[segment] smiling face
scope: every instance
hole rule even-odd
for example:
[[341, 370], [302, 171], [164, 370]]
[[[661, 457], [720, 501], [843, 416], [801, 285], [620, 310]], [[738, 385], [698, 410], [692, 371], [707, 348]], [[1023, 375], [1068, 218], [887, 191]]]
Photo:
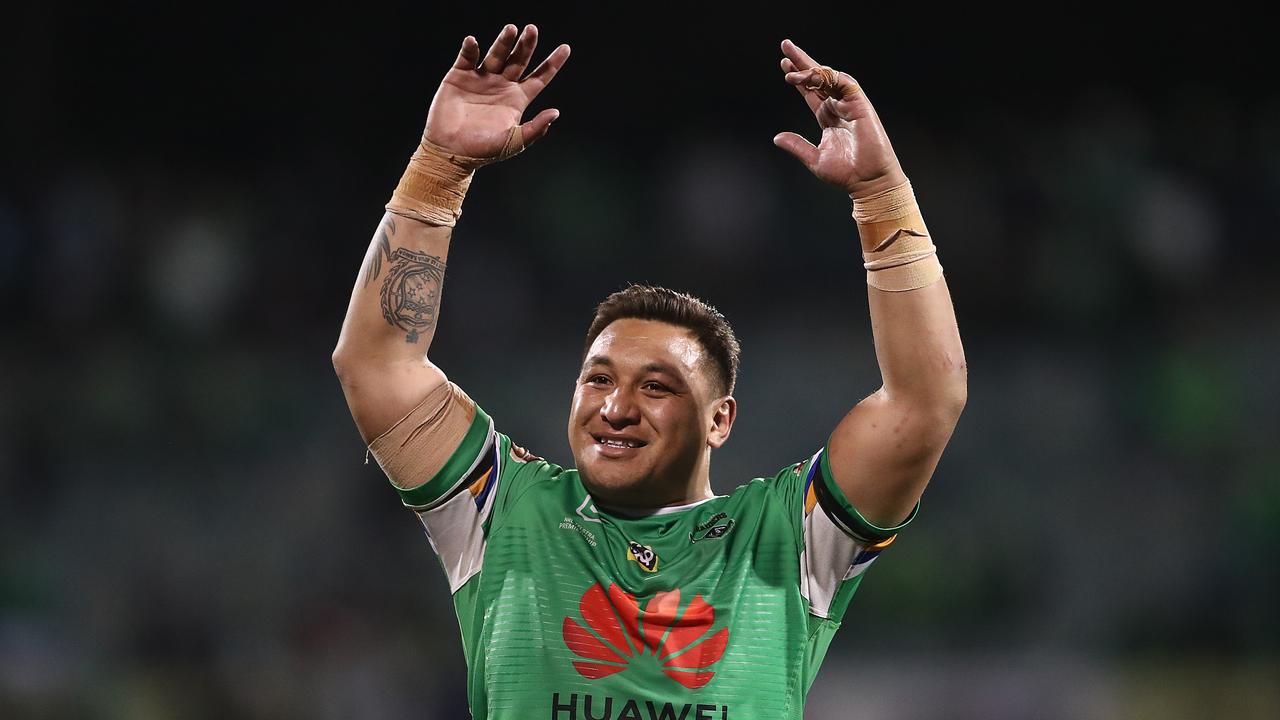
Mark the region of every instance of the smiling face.
[[568, 426], [569, 440], [582, 481], [597, 499], [617, 506], [652, 507], [685, 503], [711, 496], [709, 481], [709, 451], [726, 441], [737, 409], [731, 396], [716, 396], [707, 353], [687, 329], [664, 322], [628, 318], [611, 322], [593, 342], [576, 383]]

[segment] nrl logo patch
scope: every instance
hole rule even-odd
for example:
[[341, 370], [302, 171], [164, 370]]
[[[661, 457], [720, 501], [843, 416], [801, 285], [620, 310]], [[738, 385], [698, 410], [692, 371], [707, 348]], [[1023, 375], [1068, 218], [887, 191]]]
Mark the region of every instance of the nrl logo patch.
[[657, 572], [658, 568], [659, 560], [656, 554], [651, 547], [637, 543], [633, 541], [628, 541], [628, 546], [627, 559], [636, 561], [644, 571], [651, 573]]

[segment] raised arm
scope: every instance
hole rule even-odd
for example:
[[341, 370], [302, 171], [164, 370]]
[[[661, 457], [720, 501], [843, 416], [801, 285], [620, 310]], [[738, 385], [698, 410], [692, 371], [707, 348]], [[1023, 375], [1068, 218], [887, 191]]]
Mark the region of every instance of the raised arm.
[[379, 436], [448, 379], [427, 357], [436, 327], [451, 234], [476, 168], [514, 156], [545, 134], [560, 111], [545, 109], [527, 123], [520, 124], [524, 111], [563, 66], [570, 53], [569, 45], [560, 45], [531, 73], [522, 79], [537, 44], [537, 27], [528, 24], [518, 36], [516, 25], [505, 25], [482, 61], [477, 39], [467, 36], [454, 63], [444, 77], [431, 104], [423, 136], [379, 224], [359, 272], [332, 360], [354, 419], [366, 443]]
[[782, 42], [784, 79], [797, 88], [822, 127], [822, 139], [816, 147], [795, 133], [779, 133], [773, 142], [800, 160], [817, 177], [844, 190], [851, 197], [865, 261], [872, 331], [883, 384], [876, 392], [861, 401], [836, 425], [828, 448], [832, 477], [851, 503], [871, 524], [888, 528], [906, 520], [929, 481], [967, 400], [967, 370], [952, 303], [937, 255], [910, 186], [874, 109], [852, 76], [821, 65], [789, 40]]

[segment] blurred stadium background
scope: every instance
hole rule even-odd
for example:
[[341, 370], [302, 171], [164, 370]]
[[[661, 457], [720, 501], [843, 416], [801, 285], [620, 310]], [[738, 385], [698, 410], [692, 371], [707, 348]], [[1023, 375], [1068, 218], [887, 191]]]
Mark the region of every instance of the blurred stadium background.
[[7, 718], [464, 718], [464, 666], [448, 590], [425, 536], [365, 454], [329, 362], [354, 279], [381, 212], [419, 135], [433, 93], [467, 33], [487, 47], [504, 22], [539, 24], [538, 62], [561, 41], [574, 47], [565, 70], [530, 110], [562, 109], [550, 135], [515, 160], [478, 171], [455, 235], [434, 359], [522, 444], [556, 462], [571, 463], [564, 428], [578, 352], [595, 303], [630, 280], [667, 284], [708, 298], [735, 324], [744, 348], [736, 433], [712, 465], [718, 492], [812, 454], [847, 408], [879, 385], [849, 201], [770, 143], [782, 129], [817, 136], [811, 115], [777, 69], [783, 37], [859, 79], [879, 109], [940, 249], [970, 363], [969, 404], [914, 523], [868, 575], [810, 696], [807, 717], [880, 719], [1280, 718], [1280, 349], [1277, 229], [1280, 225], [1280, 92], [1262, 69], [1275, 44], [1225, 12], [1169, 25], [1102, 12], [997, 14], [759, 4], [624, 13], [598, 6], [461, 12], [426, 4], [286, 9], [148, 5], [92, 9], [50, 3], [12, 8], [3, 58], [5, 92], [0, 194], [0, 716]]

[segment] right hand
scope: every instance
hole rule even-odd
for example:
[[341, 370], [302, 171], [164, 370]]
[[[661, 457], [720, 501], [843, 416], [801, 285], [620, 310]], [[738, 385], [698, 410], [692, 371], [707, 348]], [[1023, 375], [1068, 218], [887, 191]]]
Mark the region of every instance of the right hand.
[[520, 124], [524, 147], [528, 146], [546, 134], [552, 121], [559, 117], [558, 109], [545, 109], [527, 123], [519, 124], [525, 109], [551, 81], [569, 57], [570, 45], [560, 44], [527, 78], [521, 79], [537, 44], [537, 27], [529, 23], [517, 39], [517, 26], [508, 23], [501, 31], [481, 64], [478, 41], [472, 36], [466, 36], [456, 61], [445, 76], [431, 104], [423, 138], [460, 155], [476, 158], [492, 158], [474, 166], [478, 167], [494, 161], [508, 141], [513, 126]]
[[846, 73], [836, 71], [833, 96], [817, 90], [821, 77], [816, 69], [823, 66], [788, 39], [783, 41], [781, 47], [785, 57], [780, 61], [785, 81], [795, 86], [813, 112], [822, 132], [820, 144], [815, 146], [798, 133], [784, 132], [773, 137], [775, 144], [798, 159], [819, 179], [841, 188], [853, 198], [866, 197], [908, 181], [876, 112], [855, 79]]

